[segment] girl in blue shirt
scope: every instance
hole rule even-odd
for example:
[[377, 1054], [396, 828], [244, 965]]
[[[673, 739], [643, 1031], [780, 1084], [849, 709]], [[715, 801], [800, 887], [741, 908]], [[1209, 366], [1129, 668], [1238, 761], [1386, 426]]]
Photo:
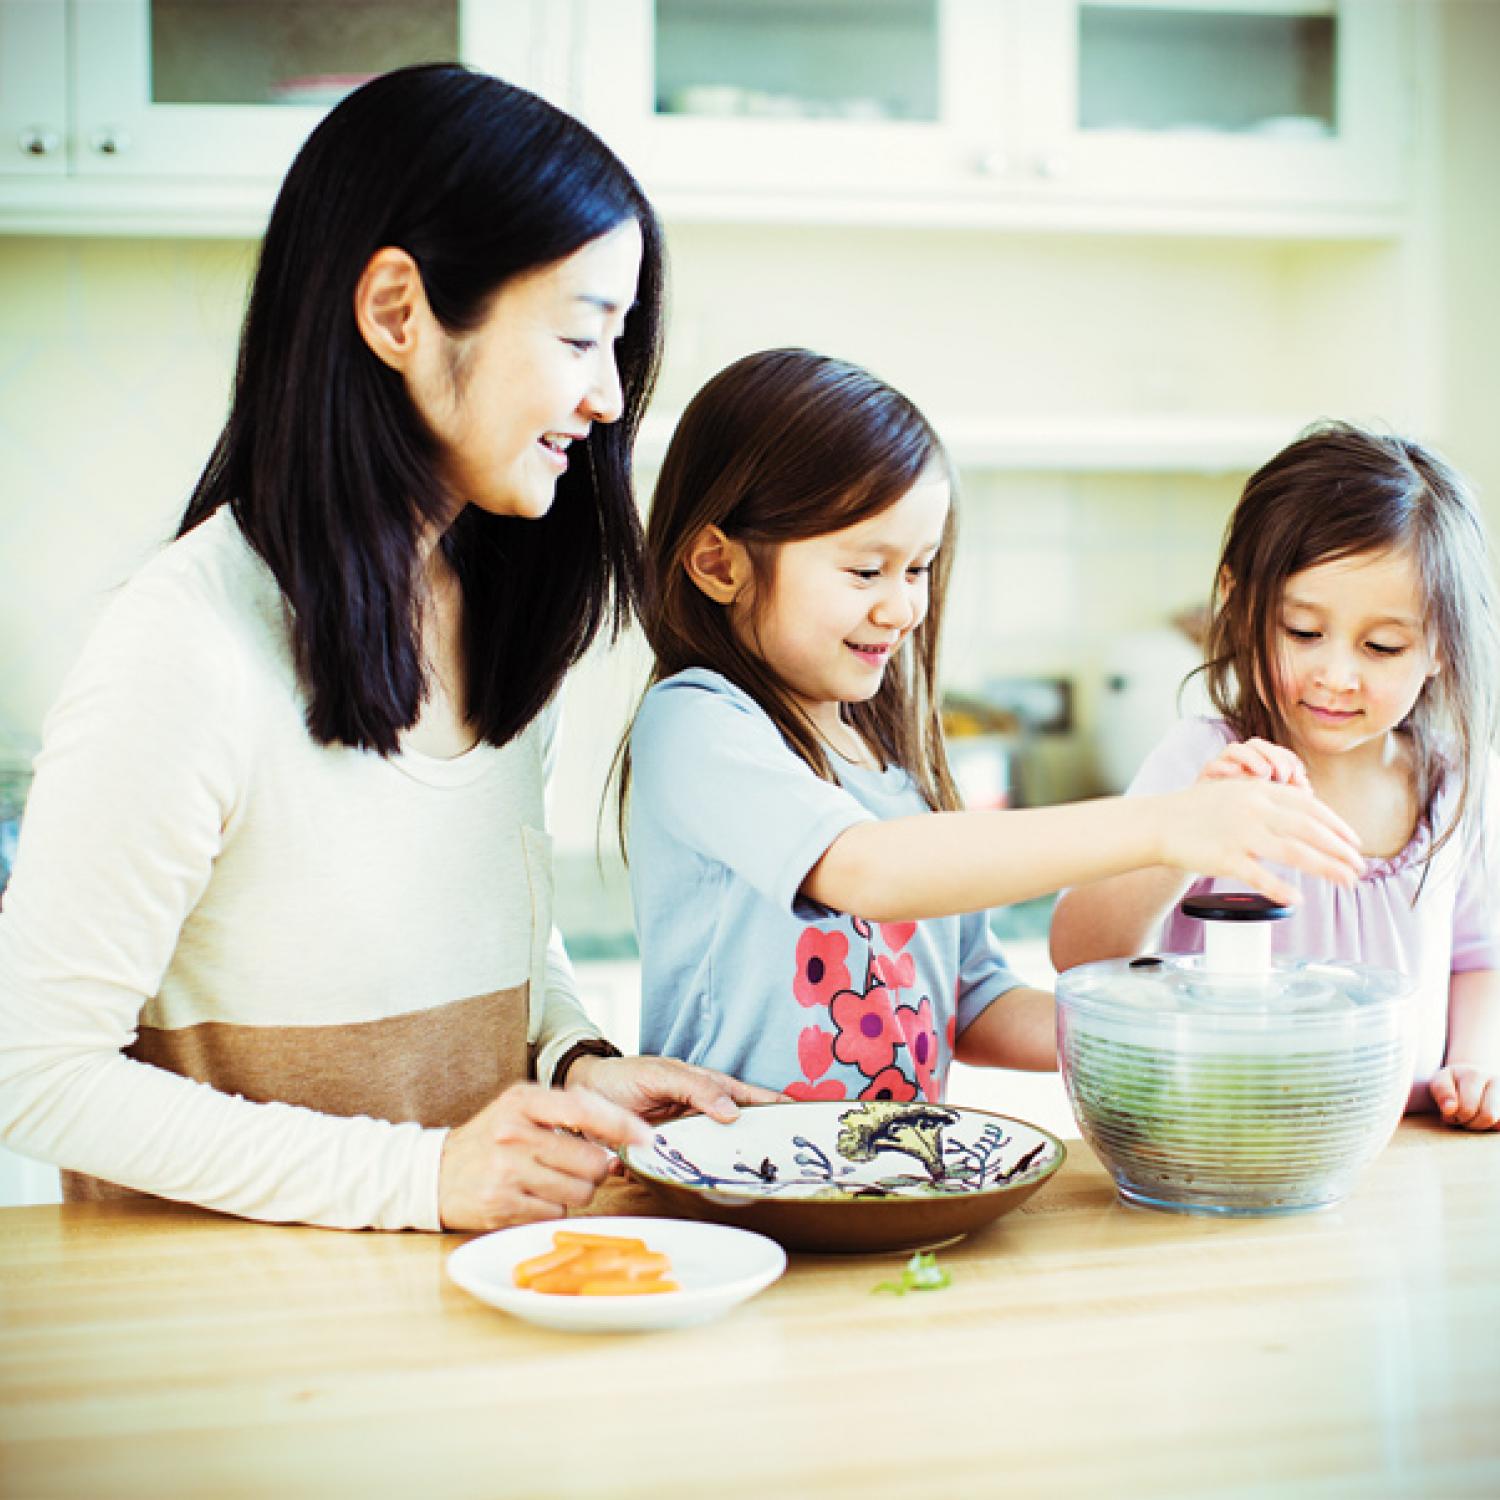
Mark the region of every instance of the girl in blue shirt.
[[1280, 901], [1296, 895], [1268, 866], [1284, 864], [1349, 885], [1361, 866], [1350, 829], [1306, 789], [1255, 779], [1207, 781], [1167, 795], [1011, 811], [961, 811], [940, 735], [937, 676], [938, 639], [955, 529], [953, 474], [933, 429], [908, 399], [864, 370], [802, 349], [754, 353], [723, 370], [688, 404], [663, 462], [648, 527], [649, 588], [643, 623], [656, 663], [624, 755], [622, 803], [643, 972], [642, 1050], [682, 1058], [801, 1098], [941, 1100], [950, 1061], [1040, 1070], [1056, 1066], [1053, 998], [1016, 978], [991, 939], [985, 910], [1133, 868], [1159, 864], [1236, 879]]

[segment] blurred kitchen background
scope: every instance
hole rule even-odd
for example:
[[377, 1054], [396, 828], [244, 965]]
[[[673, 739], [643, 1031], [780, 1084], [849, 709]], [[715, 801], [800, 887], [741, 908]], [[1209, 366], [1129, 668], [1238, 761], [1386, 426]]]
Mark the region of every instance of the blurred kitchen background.
[[[961, 777], [976, 805], [1060, 801], [1118, 788], [1173, 715], [1223, 523], [1245, 476], [1310, 420], [1329, 415], [1406, 430], [1437, 444], [1480, 485], [1500, 527], [1500, 425], [1494, 418], [1500, 338], [1500, 0], [294, 0], [0, 0], [0, 873], [45, 712], [104, 597], [169, 536], [224, 415], [247, 279], [277, 180], [322, 110], [362, 77], [410, 61], [455, 56], [534, 88], [589, 120], [636, 169], [664, 214], [673, 264], [667, 361], [640, 455], [643, 502], [677, 410], [707, 376], [749, 349], [796, 342], [865, 363], [917, 399], [949, 442], [962, 476], [962, 528], [944, 668]], [[638, 642], [596, 652], [575, 680], [553, 805], [561, 916], [588, 998], [620, 1044], [634, 1043], [635, 974], [627, 892], [600, 799], [609, 759], [645, 673]], [[961, 1075], [953, 1096], [1064, 1125], [1056, 1082]], [[1046, 902], [994, 917], [1022, 974], [1046, 983]]]

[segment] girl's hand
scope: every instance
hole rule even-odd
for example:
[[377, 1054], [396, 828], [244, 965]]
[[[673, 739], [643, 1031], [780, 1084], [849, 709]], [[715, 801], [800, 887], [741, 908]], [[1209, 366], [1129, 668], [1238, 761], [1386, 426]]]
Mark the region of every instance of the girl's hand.
[[612, 1158], [596, 1141], [615, 1147], [650, 1139], [644, 1123], [632, 1113], [584, 1088], [553, 1089], [527, 1082], [507, 1089], [465, 1124], [449, 1132], [443, 1148], [439, 1187], [439, 1217], [444, 1229], [490, 1230], [520, 1223], [557, 1218], [588, 1203], [609, 1169]]
[[1253, 738], [1229, 745], [1200, 771], [1200, 779], [1228, 779], [1247, 776], [1310, 789], [1310, 782], [1304, 765], [1294, 752], [1264, 739]]
[[1460, 1064], [1444, 1067], [1431, 1079], [1430, 1092], [1445, 1123], [1453, 1127], [1479, 1131], [1495, 1130], [1500, 1124], [1500, 1077], [1475, 1066]]
[[787, 1097], [772, 1090], [744, 1083], [718, 1072], [664, 1057], [601, 1058], [582, 1055], [567, 1072], [570, 1084], [580, 1084], [649, 1121], [656, 1122], [696, 1110], [726, 1124], [738, 1117], [740, 1104], [775, 1103]]
[[1186, 790], [1161, 796], [1160, 862], [1199, 875], [1238, 881], [1279, 903], [1294, 904], [1298, 899], [1297, 890], [1266, 867], [1271, 864], [1290, 866], [1349, 888], [1364, 870], [1355, 832], [1309, 790], [1244, 775], [1236, 779], [1202, 779]]

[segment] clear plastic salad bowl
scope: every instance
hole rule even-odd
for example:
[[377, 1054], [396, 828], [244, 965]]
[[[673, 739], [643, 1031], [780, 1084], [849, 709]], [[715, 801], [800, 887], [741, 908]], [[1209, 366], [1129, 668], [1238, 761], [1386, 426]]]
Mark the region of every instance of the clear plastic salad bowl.
[[[1060, 1065], [1081, 1132], [1111, 1173], [1123, 1198], [1138, 1205], [1180, 1212], [1234, 1215], [1284, 1214], [1323, 1207], [1341, 1200], [1389, 1140], [1403, 1113], [1411, 1077], [1409, 982], [1400, 974], [1344, 963], [1270, 959], [1266, 918], [1285, 914], [1259, 897], [1219, 898], [1244, 914], [1218, 945], [1211, 920], [1207, 951], [1201, 956], [1166, 955], [1086, 964], [1062, 973], [1057, 985]], [[1189, 901], [1183, 911], [1205, 916]]]

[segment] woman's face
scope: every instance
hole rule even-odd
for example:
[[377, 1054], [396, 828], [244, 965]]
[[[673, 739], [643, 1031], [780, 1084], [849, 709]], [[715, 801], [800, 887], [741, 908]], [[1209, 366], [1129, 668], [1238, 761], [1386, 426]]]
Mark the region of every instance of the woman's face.
[[614, 350], [635, 297], [642, 256], [642, 234], [632, 218], [562, 260], [519, 275], [501, 286], [481, 327], [469, 334], [444, 338], [406, 377], [413, 402], [446, 449], [446, 475], [458, 498], [493, 514], [537, 518], [551, 509], [557, 481], [571, 463], [588, 462], [580, 448], [594, 422], [617, 421], [624, 405]]

